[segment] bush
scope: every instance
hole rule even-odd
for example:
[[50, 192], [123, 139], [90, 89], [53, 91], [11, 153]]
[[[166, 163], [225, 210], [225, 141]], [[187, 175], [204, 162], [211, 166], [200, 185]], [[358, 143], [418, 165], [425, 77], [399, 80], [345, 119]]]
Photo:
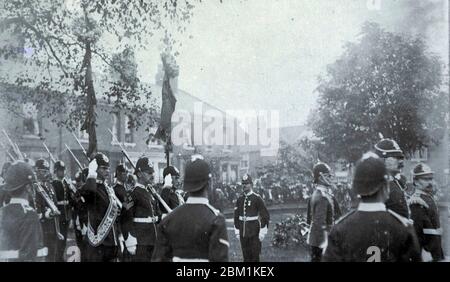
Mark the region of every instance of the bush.
[[272, 245], [275, 247], [281, 248], [296, 247], [300, 246], [305, 247], [307, 246], [306, 240], [307, 238], [307, 234], [306, 230], [309, 229], [305, 216], [297, 214], [286, 219], [280, 222], [275, 224], [274, 235], [272, 241]]

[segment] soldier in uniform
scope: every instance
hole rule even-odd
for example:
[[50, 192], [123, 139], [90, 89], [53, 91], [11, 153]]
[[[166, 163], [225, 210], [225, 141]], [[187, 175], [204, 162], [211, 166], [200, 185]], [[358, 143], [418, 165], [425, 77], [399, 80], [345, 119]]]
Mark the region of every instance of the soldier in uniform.
[[72, 203], [69, 185], [65, 179], [65, 165], [63, 161], [57, 160], [54, 165], [54, 175], [55, 177], [51, 183], [54, 189], [56, 196], [58, 209], [61, 213], [59, 217], [60, 233], [64, 236], [63, 240], [57, 240], [56, 257], [56, 262], [64, 262], [64, 253], [66, 248], [67, 236], [71, 217], [70, 213], [71, 207], [70, 203]]
[[[48, 249], [47, 262], [56, 262], [56, 254], [58, 242], [60, 240], [64, 240], [59, 230], [59, 219], [53, 213], [46, 203], [43, 197], [37, 193], [35, 206], [41, 222], [43, 232], [44, 244]], [[57, 205], [57, 199], [55, 191], [53, 187], [50, 182], [52, 177], [50, 171], [49, 163], [43, 159], [38, 159], [35, 163], [35, 169], [37, 177], [39, 183], [48, 195], [55, 205]]]
[[122, 253], [121, 256], [121, 261], [129, 261], [129, 254], [125, 246], [125, 241], [127, 234], [125, 234], [127, 230], [128, 218], [128, 212], [130, 208], [128, 205], [128, 201], [129, 193], [127, 187], [128, 171], [124, 164], [119, 164], [116, 168], [115, 176], [116, 182], [113, 188], [116, 195], [122, 204], [122, 208], [119, 219], [119, 229]]
[[224, 262], [228, 261], [228, 254], [229, 246], [225, 218], [220, 212], [210, 205], [208, 199], [208, 189], [211, 176], [209, 165], [203, 159], [197, 158], [188, 164], [185, 170], [184, 191], [191, 193], [185, 204], [178, 207], [165, 217], [158, 226], [158, 235], [157, 242], [153, 256], [152, 261], [162, 262], [163, 261], [186, 262]]
[[86, 201], [82, 195], [81, 188], [85, 184], [88, 172], [88, 168], [78, 171], [75, 176], [75, 185], [77, 190], [75, 194], [73, 204], [72, 219], [74, 223], [74, 231], [75, 235], [76, 243], [81, 253], [81, 262], [87, 261], [86, 260], [87, 237], [86, 239], [88, 221]]
[[37, 214], [28, 201], [30, 192], [32, 188], [32, 182], [34, 177], [32, 167], [24, 162], [18, 161], [13, 164], [5, 175], [5, 185], [1, 188], [11, 197], [9, 203], [0, 208], [0, 262], [10, 261], [19, 262], [25, 262], [38, 261], [47, 255], [47, 249], [43, 244], [43, 237], [42, 228]]
[[137, 177], [137, 182], [134, 188], [130, 193], [130, 209], [129, 213], [130, 217], [130, 221], [125, 241], [127, 249], [132, 256], [132, 261], [143, 262], [150, 262], [154, 248], [157, 234], [157, 224], [160, 219], [161, 213], [157, 202], [147, 186], [153, 185], [154, 179], [154, 168], [147, 157], [142, 157], [137, 160], [135, 174]]
[[[9, 202], [9, 196], [7, 192], [3, 190], [1, 186], [0, 187], [0, 207], [1, 207], [5, 205]], [[1, 177], [0, 184], [0, 185], [4, 185], [5, 183], [5, 176], [8, 169], [11, 165], [11, 162], [5, 162], [5, 164], [3, 165], [0, 177]]]
[[337, 202], [329, 191], [332, 186], [332, 177], [330, 168], [326, 163], [318, 162], [313, 168], [313, 178], [316, 185], [315, 189], [308, 203], [307, 222], [310, 226], [310, 231], [307, 238], [307, 242], [311, 247], [311, 262], [317, 262], [321, 261], [322, 255], [327, 243], [327, 236], [332, 226], [340, 213], [340, 210]]
[[386, 207], [391, 210], [405, 217], [409, 218], [410, 214], [407, 202], [406, 193], [405, 195], [406, 187], [402, 185], [400, 172], [403, 165], [404, 155], [402, 151], [398, 145], [395, 140], [389, 139], [382, 139], [374, 146], [376, 154], [381, 158], [383, 158], [389, 173], [389, 178], [390, 194], [388, 199], [386, 202]]
[[97, 153], [89, 164], [88, 170], [88, 174], [86, 182], [81, 189], [81, 194], [86, 202], [88, 216], [87, 237], [88, 244], [86, 250], [86, 260], [96, 262], [108, 262], [117, 261], [118, 255], [120, 250], [118, 236], [118, 230], [116, 222], [121, 210], [121, 202], [116, 196], [113, 189], [107, 185], [105, 181], [109, 175], [109, 160], [103, 153]]
[[353, 189], [361, 198], [358, 208], [340, 219], [332, 228], [328, 238], [328, 243], [322, 261], [331, 262], [412, 262], [421, 261], [418, 241], [410, 220], [387, 208], [385, 204], [389, 194], [388, 178], [388, 171], [382, 159], [372, 153], [364, 154], [362, 159], [356, 166], [353, 182]]
[[433, 197], [433, 172], [427, 164], [419, 163], [414, 168], [412, 172], [413, 176], [413, 183], [415, 188], [415, 192], [409, 201], [411, 213], [411, 218], [414, 222], [414, 226], [422, 249], [422, 258], [427, 262], [431, 256], [432, 261], [439, 261], [445, 259], [442, 248], [441, 243], [442, 230], [440, 226], [439, 210]]
[[[179, 188], [180, 184], [179, 178], [180, 176], [179, 172], [177, 168], [172, 166], [168, 166], [163, 170], [164, 183], [163, 188], [161, 192], [161, 197], [167, 204], [172, 210], [184, 203], [184, 199], [180, 192]], [[168, 212], [161, 203], [160, 208], [166, 215]]]
[[242, 178], [243, 191], [244, 193], [238, 199], [234, 211], [234, 220], [235, 234], [240, 241], [243, 255], [244, 262], [259, 262], [259, 258], [261, 251], [261, 243], [267, 233], [270, 217], [264, 202], [260, 196], [253, 192], [253, 182], [251, 176], [245, 173]]

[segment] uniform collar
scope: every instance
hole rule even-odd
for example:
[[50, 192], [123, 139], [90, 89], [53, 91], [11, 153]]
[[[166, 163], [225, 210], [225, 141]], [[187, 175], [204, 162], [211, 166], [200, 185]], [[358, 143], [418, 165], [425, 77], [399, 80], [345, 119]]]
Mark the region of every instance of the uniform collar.
[[29, 204], [29, 201], [25, 199], [21, 198], [11, 198], [9, 203], [12, 204], [20, 204], [26, 206], [30, 205]]
[[245, 193], [243, 194], [247, 197], [253, 194], [255, 192], [251, 191], [249, 193]]
[[186, 204], [209, 204], [209, 200], [207, 198], [203, 197], [193, 197], [191, 196], [187, 199]]
[[416, 189], [414, 193], [420, 195], [422, 195], [432, 197], [432, 196], [431, 194], [419, 189]]
[[138, 183], [137, 183], [136, 182], [135, 187], [145, 188], [147, 187], [142, 184]]
[[365, 203], [361, 202], [358, 206], [358, 211], [373, 212], [382, 211], [386, 211], [386, 207], [384, 203], [379, 203], [381, 202], [375, 203]]
[[322, 185], [319, 185], [315, 188], [318, 190], [323, 193], [329, 194], [328, 189], [327, 187]]

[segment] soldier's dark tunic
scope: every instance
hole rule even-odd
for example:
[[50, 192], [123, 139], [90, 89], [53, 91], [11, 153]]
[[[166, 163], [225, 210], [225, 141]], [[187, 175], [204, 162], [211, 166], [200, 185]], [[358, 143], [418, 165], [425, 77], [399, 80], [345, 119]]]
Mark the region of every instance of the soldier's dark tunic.
[[24, 199], [12, 198], [9, 203], [0, 209], [0, 262], [5, 261], [14, 261], [18, 262], [31, 261], [38, 261], [47, 255], [47, 250], [43, 245], [43, 239], [42, 228], [37, 214], [35, 210], [29, 206], [28, 201], [24, 200]]
[[80, 258], [82, 262], [86, 261], [86, 249], [88, 244], [86, 236], [88, 221], [88, 215], [86, 201], [82, 195], [81, 190], [77, 190], [74, 196], [72, 207], [73, 207], [72, 213], [72, 217], [74, 225], [74, 229], [75, 237], [77, 245], [80, 250], [81, 254], [81, 258]]
[[421, 261], [419, 244], [410, 220], [392, 211], [386, 209], [385, 205], [381, 203], [368, 204], [360, 203], [357, 210], [351, 212], [339, 220], [332, 228], [328, 238], [328, 244], [323, 257], [323, 261], [332, 262], [412, 262]]
[[197, 261], [224, 262], [228, 261], [228, 252], [229, 246], [225, 218], [219, 211], [212, 207], [206, 198], [190, 196], [187, 200], [185, 204], [178, 207], [162, 220], [158, 227], [158, 236], [154, 254], [152, 260], [157, 262], [166, 261]]
[[[161, 197], [167, 204], [172, 210], [179, 206], [180, 205], [184, 202], [184, 200], [181, 195], [177, 194], [175, 189], [170, 187], [163, 187], [161, 191]], [[160, 202], [160, 208], [164, 213], [168, 212]]]
[[[127, 239], [128, 231], [128, 226], [130, 223], [130, 208], [129, 199], [130, 195], [125, 186], [121, 181], [117, 181], [113, 188], [116, 195], [122, 204], [122, 207], [118, 221], [119, 221], [118, 228], [119, 226], [119, 232], [122, 236], [125, 241]], [[130, 258], [130, 256], [125, 246], [124, 245], [123, 252], [120, 259], [123, 261], [128, 261]]]
[[315, 262], [321, 260], [321, 256], [327, 240], [327, 235], [338, 216], [335, 216], [340, 213], [339, 207], [334, 205], [338, 204], [327, 191], [327, 188], [319, 185], [314, 191], [309, 203], [308, 214], [308, 222], [310, 225], [310, 231], [308, 235], [307, 242], [311, 247], [311, 261]]
[[389, 182], [390, 192], [389, 197], [385, 204], [387, 208], [399, 214], [404, 217], [408, 218], [410, 217], [410, 213], [407, 202], [406, 196], [404, 191], [406, 188], [401, 183], [401, 182], [394, 178], [393, 180]]
[[261, 243], [259, 239], [259, 233], [261, 228], [268, 227], [270, 216], [262, 199], [258, 194], [252, 192], [248, 195], [244, 194], [238, 198], [234, 212], [234, 227], [239, 230], [240, 239], [244, 262], [255, 262], [259, 261], [259, 257], [261, 250]]
[[[47, 262], [52, 262], [56, 261], [56, 253], [58, 241], [57, 233], [56, 228], [56, 220], [59, 220], [52, 217], [48, 217], [50, 210], [41, 194], [36, 194], [36, 210], [39, 216], [41, 223], [43, 234], [43, 238], [44, 244], [48, 249], [48, 255], [46, 258]], [[42, 182], [41, 185], [47, 194], [56, 206], [57, 202], [56, 194], [52, 185], [46, 182]]]
[[87, 255], [86, 259], [89, 261], [114, 261], [117, 259], [119, 251], [118, 232], [116, 224], [116, 220], [121, 208], [118, 204], [119, 201], [116, 197], [112, 188], [108, 187], [101, 181], [96, 181], [96, 179], [88, 178], [85, 184], [81, 189], [82, 195], [86, 201], [88, 217], [88, 238]]
[[57, 201], [57, 207], [61, 214], [59, 217], [60, 233], [64, 236], [64, 240], [58, 240], [57, 242], [56, 257], [56, 261], [60, 262], [64, 262], [64, 252], [66, 247], [67, 237], [71, 214], [70, 213], [71, 206], [70, 203], [70, 194], [69, 188], [67, 183], [63, 183], [60, 179], [55, 179], [51, 182], [54, 189]]
[[431, 195], [421, 191], [416, 191], [410, 200], [411, 218], [414, 222], [414, 227], [419, 240], [419, 242], [423, 250], [430, 253], [433, 261], [438, 261], [445, 258], [443, 252], [441, 241], [442, 230], [440, 226], [439, 212], [436, 203]]
[[131, 205], [130, 212], [131, 222], [129, 226], [129, 232], [137, 241], [136, 253], [131, 260], [135, 261], [151, 261], [152, 254], [154, 249], [157, 233], [157, 228], [156, 224], [159, 222], [161, 214], [156, 201], [146, 187], [138, 183], [131, 192]]
[[2, 188], [2, 186], [0, 186], [0, 207], [4, 206], [9, 202], [10, 198], [10, 197]]

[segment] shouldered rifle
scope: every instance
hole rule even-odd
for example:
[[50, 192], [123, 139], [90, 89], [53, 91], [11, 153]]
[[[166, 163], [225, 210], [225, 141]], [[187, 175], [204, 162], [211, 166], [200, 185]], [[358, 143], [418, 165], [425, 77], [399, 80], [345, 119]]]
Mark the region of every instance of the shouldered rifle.
[[[42, 197], [47, 205], [55, 216], [54, 219], [55, 223], [55, 227], [58, 239], [60, 240], [64, 240], [64, 236], [60, 233], [59, 219], [57, 218], [60, 214], [59, 210], [58, 209], [55, 204], [49, 196], [48, 194], [40, 184], [35, 174], [33, 174], [34, 179], [34, 183], [37, 191]], [[19, 159], [20, 159], [24, 160], [25, 158], [24, 154], [22, 154], [22, 153], [17, 145], [12, 142], [5, 130], [3, 130], [3, 132], [7, 138], [12, 147]]]
[[20, 152], [20, 150], [17, 145], [18, 144], [13, 143], [6, 131], [3, 129], [2, 131], [6, 137], [12, 148], [14, 152], [17, 156], [18, 159], [22, 159], [23, 160], [25, 159], [24, 155]]
[[[147, 187], [152, 195], [161, 203], [168, 212], [169, 214], [172, 210], [167, 204], [156, 191], [152, 185], [147, 185]], [[136, 169], [136, 168], [134, 164], [131, 160], [128, 154], [121, 144], [116, 138], [110, 129], [108, 129], [114, 140], [120, 147], [123, 154], [135, 171]]]
[[10, 160], [14, 161], [16, 160], [9, 151], [7, 147], [2, 143], [4, 142], [0, 142], [1, 147], [5, 150], [6, 154], [8, 154], [8, 156], [12, 159]]
[[79, 145], [83, 152], [83, 153], [86, 157], [89, 163], [91, 161], [88, 155], [87, 154], [87, 153], [80, 141], [72, 131], [72, 134], [75, 139]]
[[83, 170], [84, 168], [76, 157], [72, 151], [68, 146], [66, 143], [65, 146], [68, 151], [71, 155], [72, 157], [75, 161], [80, 170]]
[[[66, 184], [72, 192], [73, 193], [75, 194], [77, 190], [76, 189], [73, 185], [71, 181], [69, 181], [64, 177], [62, 182]], [[49, 149], [46, 145], [44, 141], [43, 144], [43, 145], [48, 153], [51, 159], [54, 164], [56, 163], [56, 160], [52, 154]]]
[[45, 143], [44, 141], [43, 143], [42, 143], [48, 154], [50, 158], [53, 163], [56, 163], [56, 160], [53, 156], [49, 149]]
[[46, 204], [50, 209], [53, 215], [55, 215], [54, 220], [56, 233], [59, 240], [64, 240], [64, 236], [61, 234], [58, 216], [61, 214], [57, 207], [53, 201], [41, 185], [38, 180], [35, 174], [33, 174], [34, 178], [34, 182], [37, 192], [41, 195], [44, 200]]

